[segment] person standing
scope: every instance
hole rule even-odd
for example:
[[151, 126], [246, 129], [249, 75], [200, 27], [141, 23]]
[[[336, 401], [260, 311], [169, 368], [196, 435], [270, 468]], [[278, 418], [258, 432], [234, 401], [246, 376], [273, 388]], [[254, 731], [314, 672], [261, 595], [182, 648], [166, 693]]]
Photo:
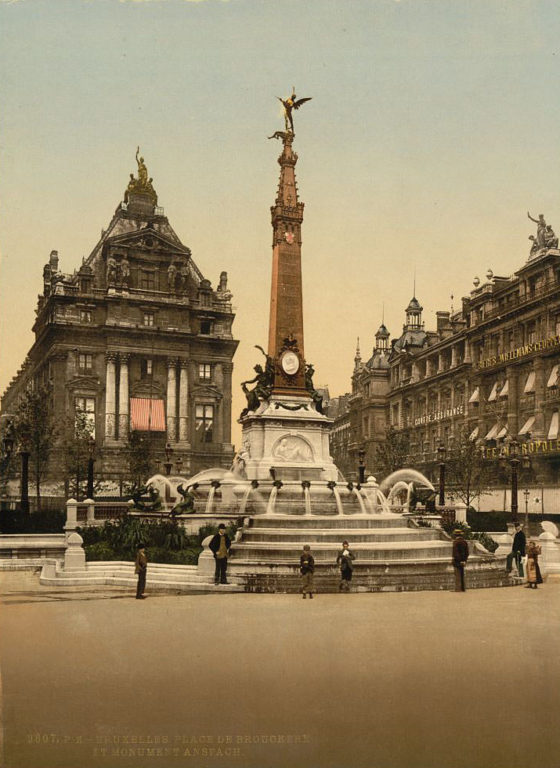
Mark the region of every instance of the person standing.
[[311, 600], [313, 597], [313, 586], [314, 560], [310, 546], [306, 544], [303, 548], [303, 552], [300, 558], [300, 571], [302, 578], [302, 596], [304, 600], [308, 593]]
[[522, 579], [524, 575], [522, 560], [526, 553], [526, 537], [523, 531], [523, 526], [519, 523], [515, 523], [515, 533], [511, 550], [506, 559], [506, 569], [509, 574], [512, 569], [512, 562], [515, 561], [518, 574]]
[[348, 541], [343, 541], [342, 548], [339, 552], [337, 558], [337, 564], [340, 568], [341, 578], [339, 586], [339, 591], [344, 591], [349, 592], [353, 573], [353, 563], [355, 556], [351, 550], [350, 550]]
[[453, 549], [452, 553], [453, 565], [455, 573], [455, 592], [460, 591], [464, 592], [466, 590], [464, 572], [465, 566], [469, 556], [469, 550], [468, 545], [464, 538], [462, 529], [456, 529], [453, 533]]
[[226, 528], [224, 524], [219, 524], [218, 531], [211, 540], [209, 546], [214, 555], [215, 561], [215, 575], [214, 584], [228, 584], [226, 576], [227, 570], [227, 564], [231, 543], [229, 538], [226, 533]]
[[527, 563], [526, 567], [527, 573], [527, 579], [528, 583], [525, 587], [537, 589], [538, 585], [543, 583], [543, 581], [538, 561], [538, 556], [542, 553], [541, 546], [534, 542], [530, 542], [527, 548]]
[[135, 563], [135, 572], [138, 576], [136, 599], [145, 599], [144, 591], [146, 586], [147, 566], [147, 558], [144, 544], [140, 543], [137, 547], [137, 555]]

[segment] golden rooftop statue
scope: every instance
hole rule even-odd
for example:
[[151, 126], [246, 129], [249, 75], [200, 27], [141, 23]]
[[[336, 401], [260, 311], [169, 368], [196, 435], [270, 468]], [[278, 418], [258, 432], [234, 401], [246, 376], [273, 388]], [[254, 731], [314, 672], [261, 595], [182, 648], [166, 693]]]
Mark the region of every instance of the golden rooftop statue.
[[294, 128], [292, 115], [292, 111], [299, 108], [302, 104], [312, 99], [309, 97], [298, 99], [295, 92], [295, 86], [292, 89], [292, 95], [286, 99], [282, 99], [281, 97], [277, 97], [283, 105], [284, 109], [285, 127], [287, 132], [294, 133]]
[[130, 173], [130, 180], [124, 195], [124, 202], [128, 204], [131, 194], [137, 194], [146, 195], [150, 197], [154, 205], [157, 205], [157, 194], [152, 184], [153, 179], [148, 177], [148, 172], [143, 157], [139, 156], [139, 147], [137, 147], [136, 158], [138, 169], [138, 178], [134, 178], [134, 174]]

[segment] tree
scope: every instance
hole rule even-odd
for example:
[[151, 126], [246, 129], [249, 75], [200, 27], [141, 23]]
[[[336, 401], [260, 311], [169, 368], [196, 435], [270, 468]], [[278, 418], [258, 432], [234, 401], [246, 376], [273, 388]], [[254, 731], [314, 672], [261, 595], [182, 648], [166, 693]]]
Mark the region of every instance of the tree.
[[65, 432], [62, 444], [65, 475], [65, 479], [68, 484], [68, 492], [72, 497], [79, 499], [83, 488], [84, 492], [87, 481], [87, 473], [91, 442], [94, 436], [94, 426], [90, 414], [84, 411], [76, 410], [74, 419], [67, 419], [65, 428]]
[[157, 464], [156, 452], [153, 437], [151, 431], [146, 434], [136, 431], [130, 431], [127, 446], [129, 478], [131, 488], [137, 488], [144, 484], [149, 477], [154, 474]]
[[385, 438], [382, 444], [377, 447], [376, 456], [377, 465], [384, 475], [388, 475], [395, 471], [404, 467], [409, 453], [409, 439], [408, 432], [396, 430], [393, 426], [389, 426], [386, 431]]
[[57, 432], [51, 407], [51, 388], [47, 385], [41, 385], [26, 390], [17, 406], [14, 418], [14, 425], [16, 437], [20, 444], [28, 449], [36, 488], [37, 510], [41, 511], [41, 502], [40, 485], [48, 466], [49, 458]]
[[477, 443], [469, 438], [469, 429], [463, 429], [460, 433], [454, 446], [450, 451], [446, 464], [449, 484], [455, 493], [468, 509], [490, 486], [492, 471], [490, 463], [484, 459]]

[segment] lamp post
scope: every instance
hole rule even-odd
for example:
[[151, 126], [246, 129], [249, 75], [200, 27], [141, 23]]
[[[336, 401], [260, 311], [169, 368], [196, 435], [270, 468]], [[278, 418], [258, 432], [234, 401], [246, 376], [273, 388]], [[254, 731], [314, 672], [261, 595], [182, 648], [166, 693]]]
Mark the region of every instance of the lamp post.
[[520, 462], [518, 457], [519, 453], [519, 445], [517, 441], [513, 439], [507, 442], [507, 450], [502, 455], [502, 460], [509, 464], [511, 468], [511, 508], [512, 522], [515, 523], [518, 521], [518, 473]]
[[441, 442], [437, 450], [439, 465], [439, 506], [442, 507], [445, 505], [445, 464], [446, 450], [444, 445]]
[[87, 482], [87, 498], [93, 500], [94, 496], [94, 475], [95, 449], [96, 445], [94, 439], [91, 435], [88, 440], [88, 449], [89, 455], [88, 459]]
[[359, 480], [357, 481], [361, 484], [365, 483], [365, 457], [366, 453], [363, 448], [358, 450], [358, 454], [359, 464], [358, 469], [359, 475], [358, 473]]
[[172, 463], [171, 458], [173, 454], [173, 449], [168, 442], [165, 447], [165, 453], [166, 461], [164, 464], [166, 474], [168, 477], [171, 473]]
[[528, 504], [530, 493], [529, 489], [527, 487], [523, 492], [525, 500], [525, 534], [528, 538], [529, 534], [529, 521]]

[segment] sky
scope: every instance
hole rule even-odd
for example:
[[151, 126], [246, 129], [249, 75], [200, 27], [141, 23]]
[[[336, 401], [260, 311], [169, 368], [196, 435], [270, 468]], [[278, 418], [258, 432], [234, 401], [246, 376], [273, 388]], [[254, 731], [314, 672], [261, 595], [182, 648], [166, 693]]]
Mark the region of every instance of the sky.
[[227, 270], [237, 312], [233, 334], [241, 341], [234, 360], [234, 414], [244, 406], [239, 382], [250, 377], [260, 354], [253, 346], [267, 344], [271, 257], [270, 207], [277, 193], [279, 144], [266, 138], [284, 125], [277, 96], [287, 96], [294, 84], [298, 95], [313, 97], [295, 116], [298, 188], [305, 207], [302, 248], [306, 358], [315, 365], [315, 385], [328, 385], [332, 397], [349, 390], [357, 337], [365, 360], [369, 358], [382, 315], [393, 337], [400, 333], [415, 281], [427, 328], [435, 328], [435, 311], [459, 307], [475, 276], [511, 274], [525, 262], [535, 227], [526, 216], [542, 213], [560, 234], [560, 8], [556, 0], [69, 0], [0, 0], [0, 391], [4, 390], [30, 348], [37, 295], [42, 291], [42, 268], [52, 248], [59, 250], [61, 270], [70, 273], [93, 248], [124, 192], [139, 144], [167, 217], [203, 273], [216, 285], [221, 271]]

